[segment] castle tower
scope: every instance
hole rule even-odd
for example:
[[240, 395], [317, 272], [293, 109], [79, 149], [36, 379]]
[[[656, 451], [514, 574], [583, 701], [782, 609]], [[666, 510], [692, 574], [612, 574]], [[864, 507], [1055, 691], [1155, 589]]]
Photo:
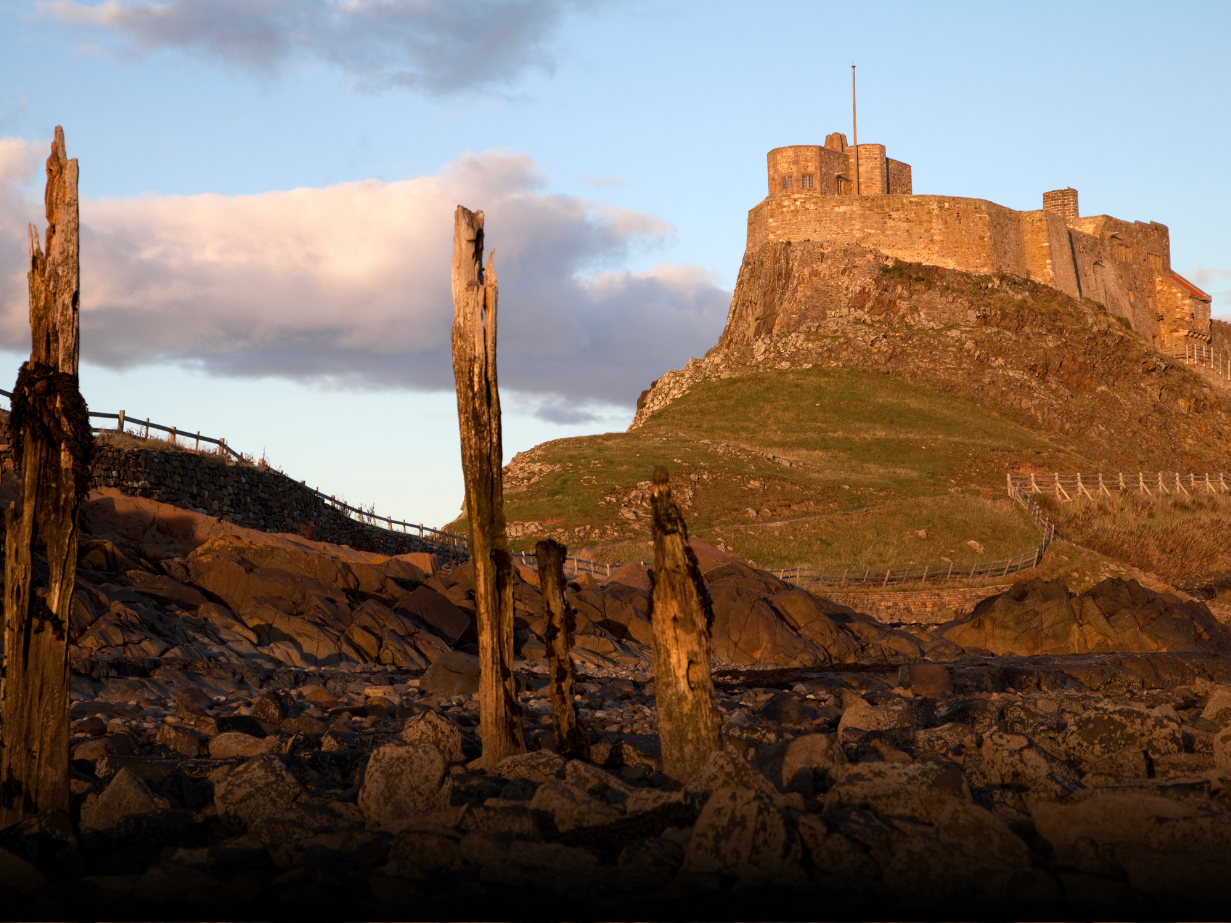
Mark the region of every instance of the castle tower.
[[1050, 191], [1043, 193], [1043, 211], [1057, 214], [1066, 219], [1075, 219], [1080, 218], [1078, 204], [1078, 191], [1070, 187], [1063, 189]]
[[[845, 134], [833, 133], [826, 137], [824, 146], [798, 145], [773, 149], [767, 155], [768, 195], [772, 198], [801, 195], [816, 195], [829, 196], [854, 194], [855, 148], [847, 143]], [[859, 175], [862, 195], [912, 194], [911, 165], [887, 158], [884, 146], [879, 144], [859, 144]]]

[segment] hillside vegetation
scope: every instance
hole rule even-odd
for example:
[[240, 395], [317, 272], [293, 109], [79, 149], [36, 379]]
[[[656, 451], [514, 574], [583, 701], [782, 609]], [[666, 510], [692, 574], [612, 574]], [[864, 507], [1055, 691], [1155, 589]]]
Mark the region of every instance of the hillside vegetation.
[[[549, 534], [595, 560], [617, 562], [651, 558], [647, 516], [649, 479], [655, 464], [666, 464], [694, 534], [766, 567], [811, 566], [873, 568], [954, 561], [957, 566], [1012, 556], [1037, 544], [1038, 534], [1004, 489], [1006, 472], [1199, 471], [1230, 469], [1231, 392], [1214, 380], [1163, 356], [1099, 307], [1013, 277], [982, 277], [862, 255], [810, 254], [795, 244], [792, 253], [761, 254], [777, 261], [772, 292], [756, 289], [756, 258], [746, 258], [724, 336], [705, 358], [660, 378], [642, 397], [630, 432], [553, 441], [517, 456], [506, 470], [506, 505], [514, 548], [525, 549]], [[1087, 549], [1077, 540], [1064, 556], [1085, 560], [1080, 582], [1117, 570], [1121, 548], [1110, 543]], [[1155, 558], [1141, 554], [1124, 566], [1154, 566]], [[1048, 560], [1043, 570], [1068, 573], [1065, 562]]]

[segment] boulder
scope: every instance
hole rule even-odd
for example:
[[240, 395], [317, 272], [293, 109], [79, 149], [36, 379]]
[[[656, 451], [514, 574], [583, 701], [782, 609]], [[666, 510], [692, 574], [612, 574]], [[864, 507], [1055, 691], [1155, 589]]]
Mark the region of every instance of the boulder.
[[802, 878], [803, 874], [800, 866], [801, 848], [794, 826], [769, 796], [757, 791], [741, 788], [720, 788], [709, 796], [694, 827], [686, 848], [683, 867], [694, 873], [729, 875], [743, 881], [781, 884]]
[[398, 599], [395, 608], [404, 610], [430, 627], [449, 645], [455, 644], [470, 627], [472, 617], [460, 609], [445, 596], [424, 584]]
[[107, 830], [115, 827], [122, 818], [136, 814], [142, 814], [171, 809], [173, 805], [164, 795], [154, 792], [144, 779], [126, 766], [115, 774], [108, 786], [99, 795], [87, 798], [82, 807], [81, 816], [81, 829]]
[[608, 588], [612, 584], [618, 584], [640, 590], [648, 594], [653, 589], [649, 573], [643, 565], [637, 562], [633, 562], [619, 566], [606, 581]]
[[1079, 596], [1072, 596], [1061, 579], [1048, 582], [1037, 578], [1015, 584], [1006, 592], [980, 602], [969, 617], [949, 623], [938, 631], [943, 637], [962, 646], [985, 649], [997, 655], [1083, 654], [1088, 653], [1175, 651], [1222, 653], [1231, 652], [1231, 633], [1199, 602], [1184, 602], [1172, 594], [1149, 591], [1134, 580], [1108, 578]]
[[825, 815], [853, 809], [870, 810], [887, 817], [911, 818], [927, 823], [936, 823], [953, 805], [969, 805], [974, 800], [962, 770], [950, 764], [932, 763], [858, 763], [835, 770], [836, 781], [827, 794], [824, 807]]
[[984, 736], [981, 748], [983, 773], [990, 784], [1028, 792], [1033, 799], [1053, 800], [1062, 799], [1080, 787], [1069, 766], [1044, 750], [1025, 736], [998, 731], [992, 731]]
[[368, 822], [385, 828], [429, 811], [445, 807], [449, 804], [448, 763], [438, 750], [430, 746], [410, 746], [388, 744], [374, 751], [368, 762], [359, 794], [358, 804]]
[[1164, 855], [1223, 857], [1231, 850], [1231, 820], [1209, 804], [1198, 805], [1145, 794], [1113, 793], [1095, 795], [1086, 799], [1066, 803], [1040, 802], [1032, 806], [1031, 813], [1037, 832], [1054, 850], [1057, 864], [1099, 875], [1120, 875], [1135, 856]]
[[746, 565], [727, 564], [707, 575], [707, 587], [713, 606], [714, 619], [711, 640], [712, 655], [719, 661], [743, 666], [768, 665], [783, 667], [802, 667], [813, 666], [826, 662], [827, 658], [790, 626], [768, 601], [766, 588], [747, 578], [747, 572], [754, 570]]
[[38, 868], [20, 857], [5, 849], [0, 848], [0, 888], [9, 889], [23, 895], [36, 891], [46, 883], [46, 877]]
[[435, 711], [427, 711], [406, 720], [401, 736], [403, 741], [413, 746], [434, 748], [450, 763], [460, 762], [464, 759], [463, 748], [463, 740], [460, 729]]
[[277, 737], [267, 738], [259, 738], [242, 732], [228, 731], [217, 735], [210, 739], [208, 747], [210, 756], [216, 758], [250, 757], [275, 751], [279, 742]]
[[908, 688], [917, 695], [933, 697], [953, 694], [954, 689], [950, 670], [942, 664], [934, 663], [913, 663], [902, 667], [899, 672], [898, 685]]
[[442, 654], [434, 660], [421, 680], [421, 688], [433, 694], [445, 696], [474, 695], [479, 691], [479, 662], [477, 657], [460, 651], [449, 651]]
[[684, 787], [685, 791], [703, 793], [713, 792], [723, 788], [738, 788], [761, 792], [769, 797], [777, 799], [777, 792], [764, 775], [756, 770], [748, 761], [730, 752], [722, 751], [712, 755], [703, 767], [691, 778], [686, 781]]
[[196, 731], [180, 725], [168, 725], [164, 724], [158, 731], [156, 738], [158, 743], [175, 751], [187, 758], [194, 759], [204, 755], [207, 749], [206, 743]]
[[557, 830], [561, 833], [580, 828], [604, 826], [617, 820], [622, 816], [619, 810], [592, 797], [585, 790], [558, 779], [551, 779], [539, 785], [529, 803], [531, 811], [543, 811], [551, 816]]
[[231, 771], [215, 785], [215, 800], [219, 814], [233, 818], [247, 827], [261, 820], [289, 813], [304, 793], [304, 789], [277, 756], [263, 755], [249, 760]]
[[835, 734], [807, 734], [788, 742], [783, 755], [779, 777], [774, 780], [783, 791], [797, 792], [809, 798], [827, 791], [832, 782], [834, 773], [837, 768], [846, 764], [847, 760]]
[[509, 780], [525, 779], [538, 784], [562, 776], [565, 767], [565, 760], [557, 754], [551, 751], [544, 750], [534, 752], [514, 755], [501, 760], [495, 769], [495, 776]]
[[1140, 706], [1112, 704], [1098, 704], [1071, 718], [1061, 741], [1071, 759], [1083, 763], [1093, 762], [1128, 749], [1147, 752], [1154, 758], [1181, 752], [1183, 748], [1183, 736], [1180, 724], [1175, 718]]

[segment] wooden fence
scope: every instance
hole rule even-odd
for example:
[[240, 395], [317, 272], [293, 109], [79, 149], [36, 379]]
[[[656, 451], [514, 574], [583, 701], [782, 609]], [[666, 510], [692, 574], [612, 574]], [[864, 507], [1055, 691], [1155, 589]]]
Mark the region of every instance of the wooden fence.
[[1185, 339], [1182, 346], [1178, 344], [1173, 345], [1171, 354], [1173, 358], [1185, 360], [1185, 364], [1203, 367], [1214, 371], [1217, 376], [1224, 379], [1231, 380], [1231, 356], [1212, 347], [1204, 342]]
[[1024, 507], [1041, 535], [1041, 542], [1031, 549], [1011, 558], [988, 562], [977, 562], [968, 566], [953, 562], [879, 570], [855, 567], [816, 568], [800, 566], [770, 572], [784, 581], [797, 583], [801, 581], [835, 587], [885, 587], [914, 583], [925, 585], [930, 581], [936, 583], [984, 578], [1000, 578], [1037, 566], [1055, 536], [1054, 527], [1037, 503], [1020, 487], [1009, 484], [1009, 495]]
[[1008, 473], [1007, 480], [1010, 491], [1016, 488], [1024, 493], [1053, 494], [1065, 502], [1128, 493], [1136, 493], [1154, 496], [1162, 495], [1231, 494], [1231, 484], [1226, 480], [1227, 474], [1221, 472], [1204, 474], [1171, 472], [1127, 473], [1120, 472], [1113, 474], [1032, 474]]
[[[168, 433], [170, 444], [186, 448], [191, 444], [199, 452], [201, 443], [217, 446], [216, 453], [225, 460], [233, 459], [241, 464], [253, 464], [253, 462], [229, 446], [224, 438], [215, 438], [181, 430], [176, 427], [151, 422], [149, 418], [143, 420], [128, 416], [123, 409], [117, 413], [89, 412], [90, 418], [117, 421], [114, 431], [149, 439], [151, 430]], [[427, 527], [420, 523], [411, 523], [376, 514], [374, 509], [355, 507], [337, 499], [335, 495], [327, 495], [315, 488], [308, 488], [303, 480], [300, 485], [332, 508], [361, 523], [407, 534], [413, 533], [427, 541], [453, 548], [468, 549], [469, 543], [467, 537]], [[91, 427], [97, 433], [113, 431], [112, 427]], [[0, 388], [0, 395], [11, 400], [12, 394]], [[128, 431], [131, 425], [136, 432]]]

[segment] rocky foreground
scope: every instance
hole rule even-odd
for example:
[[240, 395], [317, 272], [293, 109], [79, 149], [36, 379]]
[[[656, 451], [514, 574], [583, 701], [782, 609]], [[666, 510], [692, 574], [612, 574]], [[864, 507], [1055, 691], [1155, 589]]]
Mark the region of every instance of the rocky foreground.
[[579, 711], [591, 741], [590, 760], [563, 760], [554, 753], [535, 575], [524, 571], [516, 588], [518, 672], [529, 753], [479, 771], [472, 597], [467, 566], [443, 569], [427, 555], [386, 558], [287, 536], [241, 530], [204, 516], [110, 494], [87, 503], [73, 629], [72, 811], [0, 830], [0, 916], [13, 919], [344, 918], [710, 918], [1175, 916], [1223, 907], [1231, 862], [1231, 635], [1202, 605], [1113, 580], [1075, 597], [1060, 584], [1025, 583], [934, 630], [886, 625], [779, 581], [728, 555], [697, 545], [715, 610], [714, 641], [725, 750], [692, 780], [661, 773], [650, 650], [647, 573], [627, 567], [602, 586], [588, 579], [570, 585], [569, 600], [578, 611]]

